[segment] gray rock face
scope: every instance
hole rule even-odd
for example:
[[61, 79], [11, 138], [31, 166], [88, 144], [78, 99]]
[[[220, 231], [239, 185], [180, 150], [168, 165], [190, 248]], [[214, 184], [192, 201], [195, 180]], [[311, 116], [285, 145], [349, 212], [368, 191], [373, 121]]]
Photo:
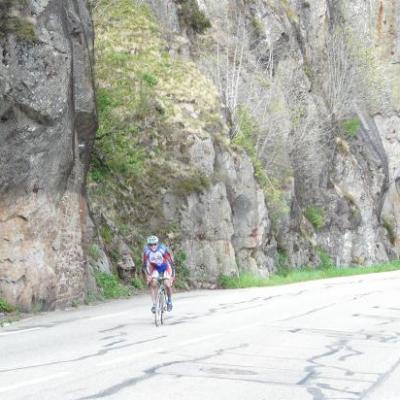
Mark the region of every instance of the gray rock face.
[[254, 171], [251, 163], [246, 155], [232, 154], [217, 148], [214, 175], [223, 176], [222, 181], [217, 183], [201, 194], [193, 194], [187, 200], [187, 204], [178, 211], [182, 232], [182, 248], [188, 256], [187, 264], [191, 271], [193, 284], [200, 287], [214, 287], [219, 275], [236, 275], [241, 271], [247, 271], [266, 276], [273, 267], [273, 263], [264, 252], [270, 227], [270, 223], [263, 193], [254, 178]]
[[35, 304], [46, 309], [82, 298], [86, 272], [82, 251], [82, 228], [87, 212], [83, 191], [84, 176], [87, 165], [96, 127], [95, 107], [91, 67], [93, 33], [89, 14], [84, 1], [79, 0], [67, 2], [53, 0], [29, 2], [29, 11], [34, 22], [36, 38], [32, 44], [20, 41], [10, 34], [0, 44], [1, 61], [0, 66], [0, 164], [2, 172], [0, 179], [0, 296], [4, 296], [23, 310], [30, 310]]
[[[258, 125], [257, 156], [261, 159], [268, 174], [283, 182], [280, 187], [291, 210], [290, 215], [280, 216], [274, 235], [280, 249], [286, 252], [292, 265], [319, 264], [318, 254], [321, 250], [328, 253], [337, 265], [378, 263], [396, 257], [398, 253], [398, 196], [395, 184], [398, 168], [396, 160], [399, 106], [399, 36], [393, 32], [398, 18], [398, 4], [378, 2], [305, 2], [291, 1], [279, 4], [261, 0], [245, 5], [224, 1], [215, 2], [204, 0], [201, 5], [212, 25], [207, 39], [197, 39], [194, 43], [196, 61], [200, 64], [204, 73], [212, 76], [228, 109], [232, 114], [232, 99], [247, 109]], [[305, 217], [309, 208], [320, 210], [323, 221], [320, 227], [315, 227]], [[357, 124], [353, 133], [346, 132], [347, 121]], [[288, 184], [287, 176], [293, 178], [293, 185]], [[270, 213], [273, 205], [268, 202]], [[237, 89], [232, 91], [229, 84]]]

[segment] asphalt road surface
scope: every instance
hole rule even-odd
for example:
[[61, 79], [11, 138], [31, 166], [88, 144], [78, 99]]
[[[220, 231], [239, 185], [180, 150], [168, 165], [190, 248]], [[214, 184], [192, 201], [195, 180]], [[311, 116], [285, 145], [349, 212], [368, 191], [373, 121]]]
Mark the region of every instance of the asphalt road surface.
[[176, 294], [173, 312], [169, 314], [165, 326], [155, 328], [150, 310], [149, 297], [142, 296], [64, 311], [41, 314], [0, 329], [0, 399], [15, 400], [87, 400], [91, 399], [146, 400], [162, 399], [205, 400], [309, 400], [400, 400], [400, 272], [387, 273], [309, 282], [278, 287], [221, 291], [200, 291]]

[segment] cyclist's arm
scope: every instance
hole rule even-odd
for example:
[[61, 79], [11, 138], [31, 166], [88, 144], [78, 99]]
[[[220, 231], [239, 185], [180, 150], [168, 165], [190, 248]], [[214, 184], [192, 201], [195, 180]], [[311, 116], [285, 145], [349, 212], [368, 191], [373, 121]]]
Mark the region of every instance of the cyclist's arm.
[[142, 270], [147, 276], [150, 275], [149, 266], [149, 264], [146, 253], [144, 253], [143, 256], [143, 261]]
[[166, 255], [167, 255], [167, 259], [168, 263], [171, 267], [172, 271], [172, 276], [174, 279], [176, 275], [175, 264], [172, 254], [168, 251]]

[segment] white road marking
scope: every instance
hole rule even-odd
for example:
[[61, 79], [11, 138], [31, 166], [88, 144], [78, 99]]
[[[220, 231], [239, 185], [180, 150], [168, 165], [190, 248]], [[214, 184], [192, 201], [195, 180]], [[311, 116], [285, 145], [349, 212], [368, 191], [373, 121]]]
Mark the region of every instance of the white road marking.
[[71, 374], [67, 372], [62, 372], [64, 373], [60, 373], [53, 375], [40, 378], [34, 379], [17, 384], [13, 385], [0, 387], [0, 393], [4, 393], [10, 391], [22, 388], [28, 386], [49, 381], [55, 379]]
[[5, 332], [0, 333], [0, 336], [5, 336], [18, 334], [27, 332], [32, 331], [34, 331], [42, 329], [41, 327], [34, 327], [36, 328], [31, 328], [20, 330], [7, 331]]

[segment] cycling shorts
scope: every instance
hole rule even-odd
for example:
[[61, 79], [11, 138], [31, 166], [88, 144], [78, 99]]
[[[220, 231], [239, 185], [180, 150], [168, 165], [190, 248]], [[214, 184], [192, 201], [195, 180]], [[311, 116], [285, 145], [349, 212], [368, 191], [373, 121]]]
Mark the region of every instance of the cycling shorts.
[[[158, 278], [160, 275], [160, 274], [156, 267], [151, 266], [150, 274], [151, 278], [158, 279]], [[168, 265], [165, 270], [164, 273], [164, 277], [168, 279], [171, 279], [172, 275], [172, 269], [170, 265]]]

